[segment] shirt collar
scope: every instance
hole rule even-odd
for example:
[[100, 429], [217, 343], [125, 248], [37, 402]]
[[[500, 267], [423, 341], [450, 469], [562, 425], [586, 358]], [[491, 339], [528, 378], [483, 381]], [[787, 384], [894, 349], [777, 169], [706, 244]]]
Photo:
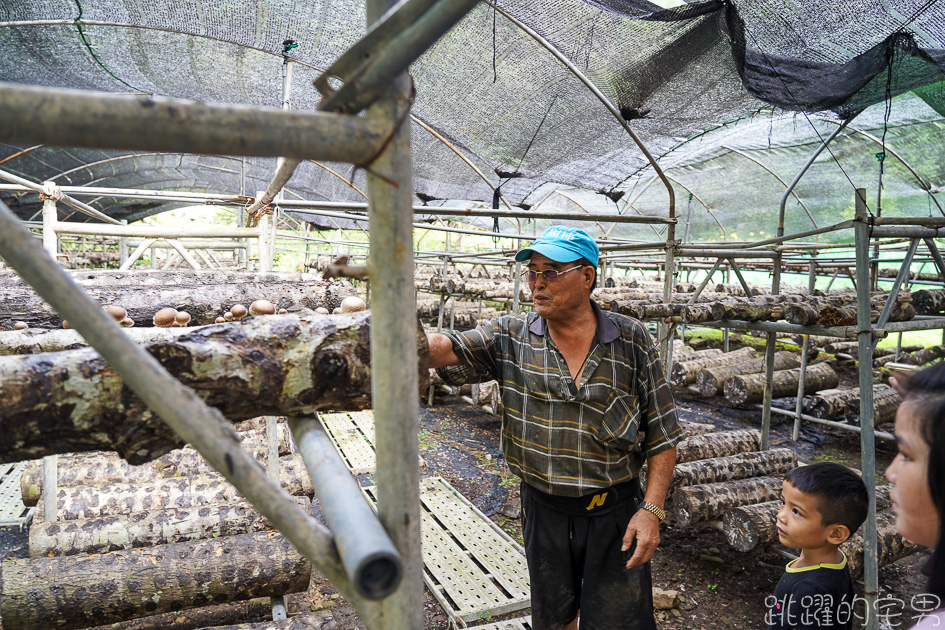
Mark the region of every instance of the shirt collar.
[[[597, 329], [598, 335], [602, 343], [610, 343], [617, 339], [620, 335], [618, 327], [606, 316], [603, 311], [594, 300], [590, 300], [591, 305], [597, 320]], [[530, 332], [539, 335], [544, 336], [547, 326], [546, 321], [541, 316], [537, 316], [529, 327]]]

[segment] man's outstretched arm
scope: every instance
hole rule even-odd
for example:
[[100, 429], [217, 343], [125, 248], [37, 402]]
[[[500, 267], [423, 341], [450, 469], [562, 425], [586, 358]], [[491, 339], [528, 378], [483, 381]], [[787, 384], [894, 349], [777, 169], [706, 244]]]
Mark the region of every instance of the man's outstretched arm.
[[451, 340], [447, 336], [440, 333], [427, 333], [427, 337], [430, 353], [430, 368], [437, 368], [451, 366], [457, 366], [462, 364], [461, 360], [454, 350]]
[[[660, 540], [659, 527], [659, 519], [649, 511], [641, 509], [631, 518], [623, 539], [623, 550], [629, 549], [636, 540], [636, 548], [633, 555], [627, 564], [627, 568], [638, 566], [650, 560]], [[676, 457], [676, 449], [672, 448], [663, 451], [647, 459], [648, 470], [646, 495], [644, 500], [663, 509], [667, 492], [673, 476]]]

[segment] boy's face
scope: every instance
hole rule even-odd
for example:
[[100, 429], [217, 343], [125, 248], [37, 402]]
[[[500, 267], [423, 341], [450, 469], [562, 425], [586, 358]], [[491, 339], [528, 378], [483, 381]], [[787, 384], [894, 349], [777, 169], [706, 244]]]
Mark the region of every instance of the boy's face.
[[778, 533], [780, 542], [786, 546], [793, 548], [818, 548], [824, 545], [833, 527], [829, 525], [824, 526], [817, 499], [813, 496], [802, 492], [788, 481], [783, 481], [781, 499], [782, 504], [776, 518]]

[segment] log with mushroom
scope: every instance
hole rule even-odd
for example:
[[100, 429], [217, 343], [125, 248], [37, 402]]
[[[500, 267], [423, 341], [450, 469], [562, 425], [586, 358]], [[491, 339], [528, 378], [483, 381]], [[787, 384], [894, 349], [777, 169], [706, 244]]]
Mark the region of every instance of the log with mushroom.
[[341, 303], [340, 308], [340, 313], [346, 313], [364, 311], [366, 308], [366, 304], [364, 300], [356, 296], [350, 296], [345, 298]]
[[275, 314], [276, 310], [275, 306], [267, 300], [261, 299], [253, 302], [250, 307], [249, 314], [255, 316], [269, 314]]
[[158, 310], [153, 317], [153, 325], [159, 327], [171, 327], [175, 325], [176, 319], [178, 313], [176, 309], [169, 307]]

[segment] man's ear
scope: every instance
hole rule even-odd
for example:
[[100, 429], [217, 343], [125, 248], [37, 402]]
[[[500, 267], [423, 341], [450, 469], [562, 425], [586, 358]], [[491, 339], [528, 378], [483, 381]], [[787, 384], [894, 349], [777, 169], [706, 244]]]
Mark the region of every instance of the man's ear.
[[583, 273], [584, 271], [585, 283], [592, 284], [597, 272], [595, 268], [589, 265], [582, 268]]
[[829, 527], [827, 541], [835, 545], [840, 545], [850, 538], [851, 533], [848, 527], [843, 524], [834, 524]]

